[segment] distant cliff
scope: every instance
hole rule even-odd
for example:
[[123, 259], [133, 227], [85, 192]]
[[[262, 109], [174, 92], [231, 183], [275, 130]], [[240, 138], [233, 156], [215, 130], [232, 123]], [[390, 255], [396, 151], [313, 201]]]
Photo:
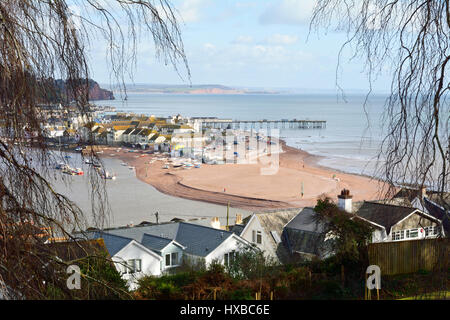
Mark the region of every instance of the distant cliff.
[[92, 80], [90, 80], [89, 85], [89, 100], [93, 101], [96, 100], [115, 100], [115, 98], [113, 92], [105, 89], [100, 88], [99, 84], [96, 82]]
[[[113, 92], [101, 88], [98, 83], [91, 79], [90, 78], [88, 82], [89, 94], [89, 101], [102, 100], [114, 100], [115, 98]], [[66, 100], [73, 100], [73, 97], [67, 93], [66, 86], [66, 81], [59, 79], [55, 81], [55, 86], [59, 96]]]

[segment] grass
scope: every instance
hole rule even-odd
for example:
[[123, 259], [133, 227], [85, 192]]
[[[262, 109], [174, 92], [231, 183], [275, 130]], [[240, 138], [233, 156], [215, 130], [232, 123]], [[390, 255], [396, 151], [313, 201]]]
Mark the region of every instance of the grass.
[[439, 292], [435, 292], [421, 295], [410, 297], [399, 299], [397, 300], [446, 300], [450, 299], [450, 291], [437, 291]]

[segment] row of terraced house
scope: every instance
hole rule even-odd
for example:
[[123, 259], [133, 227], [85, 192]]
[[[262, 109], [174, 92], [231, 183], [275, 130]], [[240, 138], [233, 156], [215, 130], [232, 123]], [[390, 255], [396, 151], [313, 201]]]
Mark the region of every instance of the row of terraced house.
[[82, 137], [86, 142], [91, 138], [98, 144], [117, 146], [122, 145], [140, 147], [144, 149], [154, 146], [168, 145], [179, 142], [182, 137], [190, 136], [194, 133], [194, 129], [189, 125], [175, 122], [174, 118], [158, 118], [153, 116], [147, 117], [124, 117], [120, 118], [120, 113], [119, 116], [109, 121], [101, 122], [93, 122], [88, 124], [81, 128], [82, 133]]

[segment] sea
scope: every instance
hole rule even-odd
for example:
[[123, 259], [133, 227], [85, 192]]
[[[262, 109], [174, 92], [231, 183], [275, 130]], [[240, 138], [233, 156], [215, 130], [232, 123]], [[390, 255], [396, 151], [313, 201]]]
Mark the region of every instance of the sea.
[[[289, 145], [319, 156], [319, 164], [341, 171], [360, 174], [373, 175], [378, 162], [377, 158], [382, 137], [381, 117], [386, 96], [373, 96], [365, 103], [365, 96], [348, 96], [345, 101], [337, 95], [270, 95], [266, 94], [226, 95], [211, 95], [137, 94], [129, 93], [127, 100], [95, 101], [97, 105], [112, 106], [121, 111], [166, 117], [179, 114], [189, 117], [214, 117], [238, 120], [279, 120], [283, 119], [312, 120], [325, 120], [327, 124], [325, 129], [280, 130], [279, 136]], [[230, 223], [234, 222], [237, 213], [245, 217], [252, 213], [246, 210], [179, 198], [163, 194], [150, 185], [137, 179], [134, 171], [121, 165], [121, 161], [117, 159], [104, 159], [105, 169], [116, 174], [117, 180], [106, 180], [106, 189], [110, 211], [106, 226], [113, 227], [138, 224], [145, 221], [156, 222], [156, 211], [160, 222], [166, 222], [176, 218], [186, 220], [197, 219], [193, 223], [209, 224], [212, 218], [218, 217], [224, 226], [227, 222], [227, 215]], [[88, 176], [69, 176], [63, 181], [56, 175], [52, 183], [56, 190], [67, 196], [81, 208], [92, 225], [96, 226], [90, 198]], [[73, 167], [79, 167], [88, 171], [79, 154], [71, 154], [67, 162]]]
[[372, 176], [378, 176], [377, 167], [383, 164], [383, 157], [379, 156], [383, 135], [382, 117], [387, 96], [383, 95], [351, 95], [343, 96], [335, 94], [262, 94], [218, 95], [169, 94], [150, 94], [129, 92], [126, 100], [122, 99], [94, 102], [99, 105], [115, 107], [117, 111], [131, 112], [165, 117], [180, 114], [187, 117], [214, 117], [237, 120], [279, 120], [283, 119], [312, 120], [323, 120], [327, 122], [326, 129], [280, 129], [279, 135], [290, 146], [304, 150], [314, 155], [320, 156], [319, 164], [328, 167], [341, 171]]

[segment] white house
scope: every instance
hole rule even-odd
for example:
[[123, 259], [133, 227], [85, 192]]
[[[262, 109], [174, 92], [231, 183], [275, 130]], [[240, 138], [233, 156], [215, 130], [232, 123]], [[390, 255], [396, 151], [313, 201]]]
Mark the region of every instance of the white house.
[[261, 250], [266, 256], [282, 262], [285, 260], [287, 252], [282, 243], [281, 237], [284, 226], [297, 215], [300, 209], [289, 209], [285, 210], [273, 210], [255, 213], [245, 219], [245, 225], [239, 233], [239, 236], [251, 243]]
[[87, 233], [88, 239], [103, 239], [106, 247], [122, 277], [128, 281], [131, 289], [136, 289], [136, 280], [145, 275], [151, 275], [158, 276], [184, 263], [203, 264], [207, 267], [214, 261], [227, 265], [231, 261], [235, 254], [244, 248], [252, 248], [251, 244], [234, 233], [199, 225], [181, 222], [152, 225], [142, 225], [134, 227], [111, 229], [100, 231], [92, 231]]
[[381, 201], [375, 202], [367, 201], [354, 205], [352, 203], [352, 197], [348, 190], [343, 190], [339, 196], [338, 206], [342, 209], [369, 223], [374, 229], [372, 237], [372, 242], [380, 242], [434, 238], [445, 235], [442, 223], [442, 221], [427, 213], [417, 208], [390, 203], [387, 201]]
[[124, 247], [112, 257], [116, 268], [121, 274], [123, 279], [127, 281], [131, 290], [137, 289], [136, 282], [137, 280], [146, 274], [157, 275], [161, 275], [161, 265], [163, 258], [159, 255], [136, 241], [132, 240]]

